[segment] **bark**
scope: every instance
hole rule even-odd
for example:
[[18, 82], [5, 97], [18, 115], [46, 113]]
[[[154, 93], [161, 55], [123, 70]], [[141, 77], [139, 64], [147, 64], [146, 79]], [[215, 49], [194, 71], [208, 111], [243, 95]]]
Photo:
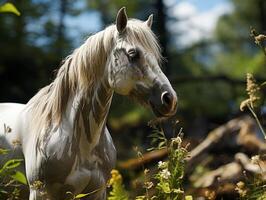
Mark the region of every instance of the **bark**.
[[266, 5], [265, 0], [259, 0], [258, 4], [259, 18], [261, 29], [263, 32], [264, 34], [266, 31], [266, 14], [265, 9], [266, 11]]
[[[159, 38], [162, 49], [162, 56], [167, 59], [169, 57], [168, 48], [168, 39], [169, 37], [168, 32], [166, 26], [167, 15], [166, 14], [166, 8], [163, 2], [163, 0], [157, 0], [155, 6], [155, 7], [157, 11], [157, 28], [156, 28]], [[171, 70], [170, 66], [165, 63], [165, 67], [164, 69], [166, 76], [169, 76], [171, 74]]]
[[225, 165], [221, 166], [218, 168], [214, 170], [208, 172], [199, 178], [197, 180], [193, 185], [197, 188], [202, 187], [200, 188], [211, 187], [219, 187], [220, 184], [232, 183], [236, 183], [244, 179], [245, 175], [243, 172], [244, 170], [247, 175], [247, 173], [251, 173], [254, 178], [256, 174], [260, 174], [262, 179], [262, 180], [266, 180], [266, 162], [258, 159], [258, 163], [254, 163], [248, 156], [243, 153], [237, 153], [235, 156], [235, 161]]
[[60, 6], [59, 11], [59, 21], [57, 33], [57, 51], [61, 59], [63, 55], [63, 46], [64, 38], [65, 28], [65, 24], [64, 20], [67, 12], [67, 8], [68, 2], [67, 0], [60, 0], [59, 3]]
[[248, 116], [238, 118], [234, 119], [210, 132], [204, 141], [203, 141], [196, 147], [190, 152], [190, 157], [186, 160], [188, 161], [187, 168], [187, 173], [190, 174], [194, 169], [195, 163], [199, 163], [200, 161], [204, 159], [211, 149], [215, 149], [219, 148], [224, 149], [231, 147], [235, 147], [239, 149], [242, 148], [246, 151], [252, 154], [256, 154], [259, 152], [266, 152], [266, 143], [265, 143], [256, 137], [257, 126], [255, 122], [252, 118]]
[[167, 150], [165, 149], [161, 149], [163, 150], [157, 150], [146, 153], [141, 156], [142, 157], [130, 159], [126, 161], [118, 163], [118, 165], [120, 168], [127, 169], [137, 169], [152, 161], [158, 160], [165, 157], [167, 154]]

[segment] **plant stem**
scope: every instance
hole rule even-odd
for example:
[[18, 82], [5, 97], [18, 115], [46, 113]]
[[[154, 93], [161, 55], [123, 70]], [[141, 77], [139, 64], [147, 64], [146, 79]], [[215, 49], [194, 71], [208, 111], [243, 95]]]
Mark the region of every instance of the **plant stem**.
[[260, 42], [259, 45], [263, 52], [266, 57], [266, 49]]
[[266, 139], [266, 134], [258, 118], [256, 114], [249, 104], [248, 103], [248, 107], [250, 111], [254, 117], [260, 129], [264, 136], [265, 141]]

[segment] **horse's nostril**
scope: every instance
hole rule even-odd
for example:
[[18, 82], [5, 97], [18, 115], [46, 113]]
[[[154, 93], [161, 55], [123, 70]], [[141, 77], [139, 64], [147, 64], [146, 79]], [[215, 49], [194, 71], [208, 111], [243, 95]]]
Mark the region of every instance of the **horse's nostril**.
[[166, 91], [162, 93], [161, 98], [162, 104], [166, 106], [171, 106], [173, 99], [172, 95], [168, 92], [167, 93]]

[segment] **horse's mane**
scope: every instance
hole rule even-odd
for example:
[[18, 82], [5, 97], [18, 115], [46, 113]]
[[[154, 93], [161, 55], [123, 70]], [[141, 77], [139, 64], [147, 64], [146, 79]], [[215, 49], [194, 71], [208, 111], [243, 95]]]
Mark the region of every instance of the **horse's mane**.
[[[85, 43], [78, 48], [64, 60], [62, 66], [60, 67], [54, 80], [51, 84], [43, 88], [28, 102], [27, 107], [30, 109], [32, 116], [31, 124], [36, 128], [40, 128], [40, 125], [47, 125], [51, 123], [59, 124], [66, 109], [68, 101], [70, 96], [74, 96], [78, 91], [79, 94], [88, 95], [93, 89], [94, 83], [102, 76], [104, 68], [106, 64], [107, 58], [113, 47], [118, 33], [115, 25], [110, 25], [106, 29], [91, 36], [85, 41]], [[126, 41], [134, 45], [139, 45], [154, 55], [156, 59], [160, 62], [161, 58], [160, 48], [155, 36], [151, 29], [146, 24], [139, 20], [132, 19], [128, 21], [125, 36]]]

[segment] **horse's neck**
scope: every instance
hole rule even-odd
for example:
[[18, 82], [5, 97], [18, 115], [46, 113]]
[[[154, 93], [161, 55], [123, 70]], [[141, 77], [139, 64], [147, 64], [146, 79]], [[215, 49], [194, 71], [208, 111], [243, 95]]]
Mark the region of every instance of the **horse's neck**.
[[74, 131], [77, 132], [81, 131], [81, 134], [85, 134], [87, 142], [89, 143], [91, 147], [95, 147], [99, 142], [100, 137], [105, 127], [106, 121], [110, 106], [112, 98], [113, 92], [109, 85], [106, 77], [104, 76], [101, 80], [94, 84], [94, 87], [88, 95], [87, 97], [81, 97], [78, 101], [78, 105], [76, 111], [76, 118], [74, 124]]

